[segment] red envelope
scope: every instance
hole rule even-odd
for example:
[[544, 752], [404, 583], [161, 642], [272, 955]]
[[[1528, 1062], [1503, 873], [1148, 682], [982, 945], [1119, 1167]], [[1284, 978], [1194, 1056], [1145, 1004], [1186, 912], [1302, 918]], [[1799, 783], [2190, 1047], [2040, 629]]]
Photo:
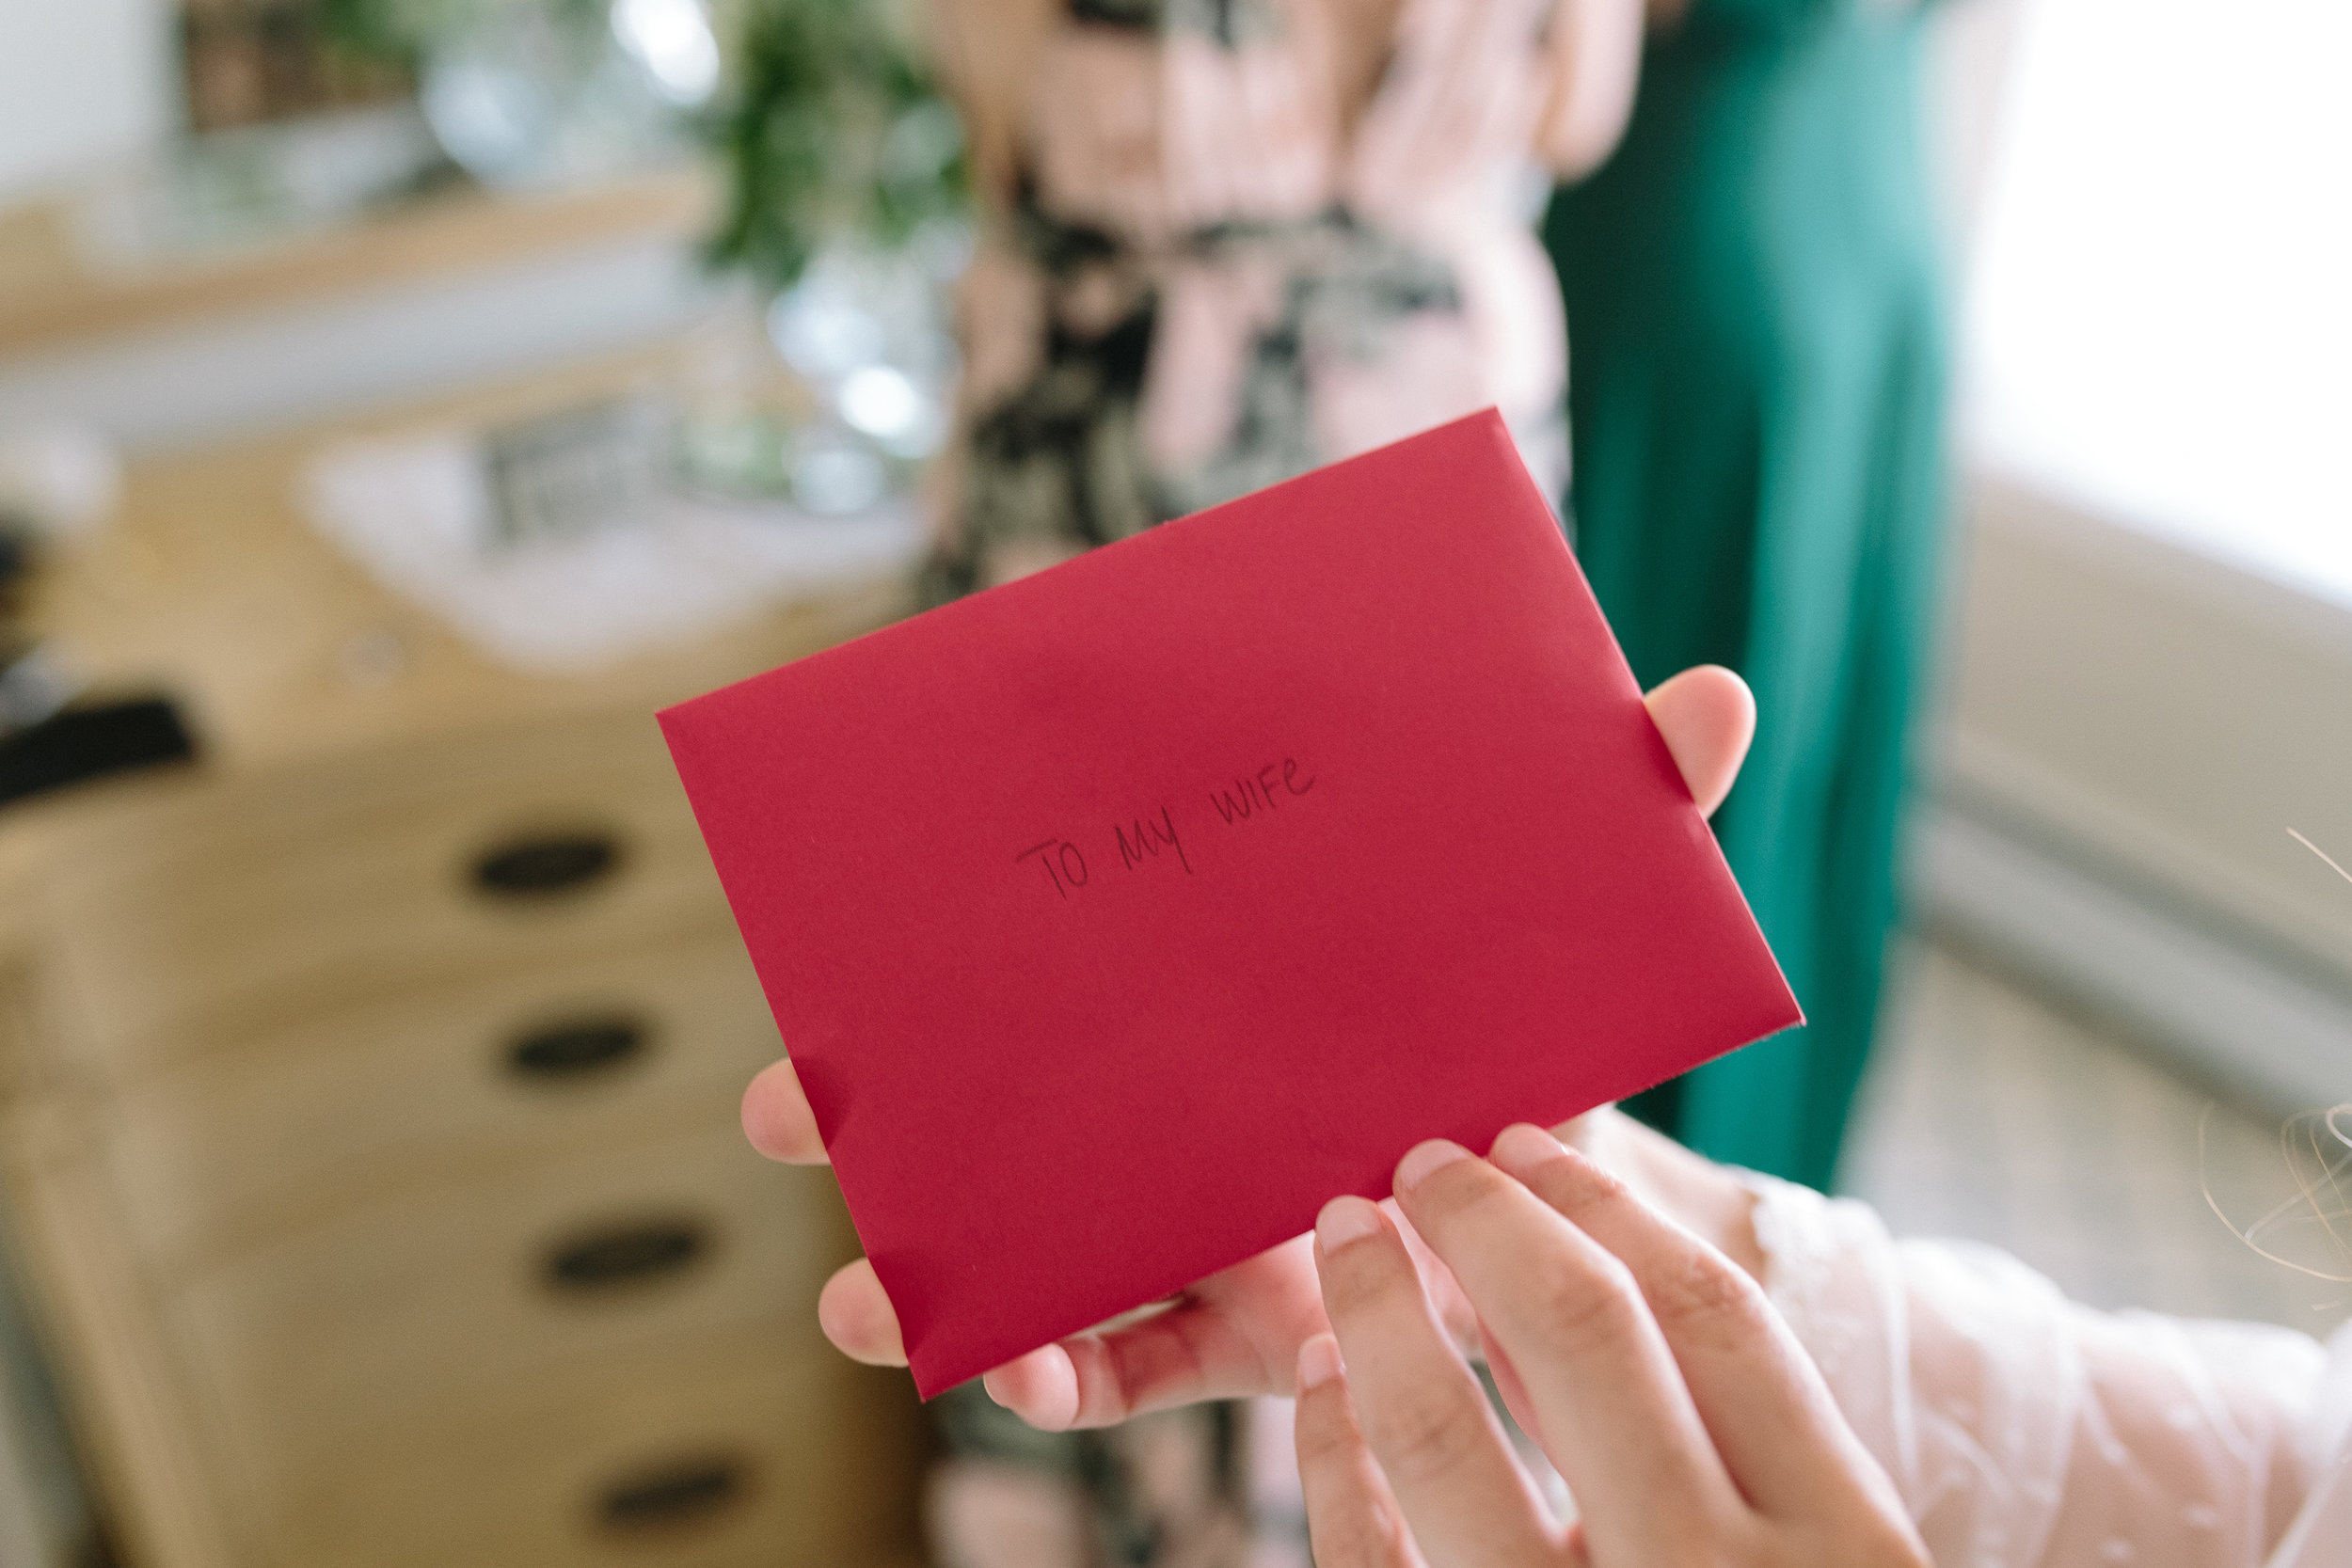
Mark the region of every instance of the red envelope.
[[1802, 1018], [1560, 533], [1497, 416], [1486, 412], [1139, 535], [663, 712], [664, 732], [872, 1262], [898, 1310], [917, 1385], [927, 1397], [1030, 1349], [1157, 1298], [1303, 1231], [1333, 1195], [1389, 1196], [1393, 1163], [1417, 1140], [1446, 1135], [1479, 1150], [1510, 1121], [1560, 1122]]

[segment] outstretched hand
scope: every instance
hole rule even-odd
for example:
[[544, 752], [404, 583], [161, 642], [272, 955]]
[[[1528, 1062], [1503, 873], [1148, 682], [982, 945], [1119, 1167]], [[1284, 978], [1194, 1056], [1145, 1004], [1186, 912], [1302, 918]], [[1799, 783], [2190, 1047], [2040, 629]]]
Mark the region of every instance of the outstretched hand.
[[1814, 1364], [1746, 1272], [1542, 1130], [1522, 1123], [1501, 1133], [1487, 1161], [1442, 1140], [1417, 1146], [1396, 1169], [1397, 1204], [1476, 1310], [1487, 1362], [1515, 1417], [1561, 1474], [1581, 1514], [1564, 1530], [1535, 1496], [1473, 1374], [1441, 1325], [1401, 1229], [1380, 1207], [1353, 1196], [1333, 1199], [1317, 1221], [1314, 1250], [1332, 1333], [1301, 1347], [1295, 1433], [1314, 1559], [1320, 1568], [1406, 1568], [1474, 1563], [1486, 1568], [1617, 1568], [1689, 1562], [1737, 1568], [1925, 1568], [1929, 1559], [1892, 1483], [1845, 1422]]
[[[1299, 1346], [1327, 1329], [1310, 1238], [1303, 1236], [1211, 1275], [1151, 1312], [1042, 1347], [986, 1374], [990, 1395], [1034, 1425], [1050, 1430], [1105, 1425], [1152, 1410], [1205, 1400], [1292, 1391]], [[1651, 690], [1645, 703], [1698, 807], [1710, 814], [1728, 792], [1754, 732], [1755, 704], [1744, 683], [1730, 671], [1709, 665], [1684, 672]], [[869, 1262], [862, 1259], [835, 1272], [819, 1297], [819, 1323], [834, 1346], [869, 1364], [904, 1366], [906, 1359], [897, 1316]], [[823, 1164], [827, 1157], [810, 1108], [787, 1058], [760, 1072], [746, 1091], [741, 1111], [746, 1135], [761, 1154], [788, 1164]], [[1475, 1318], [1436, 1259], [1412, 1236], [1403, 1231], [1450, 1326], [1460, 1337], [1475, 1333]], [[1579, 1143], [1623, 1141], [1647, 1154], [1637, 1130], [1572, 1125], [1562, 1132]]]

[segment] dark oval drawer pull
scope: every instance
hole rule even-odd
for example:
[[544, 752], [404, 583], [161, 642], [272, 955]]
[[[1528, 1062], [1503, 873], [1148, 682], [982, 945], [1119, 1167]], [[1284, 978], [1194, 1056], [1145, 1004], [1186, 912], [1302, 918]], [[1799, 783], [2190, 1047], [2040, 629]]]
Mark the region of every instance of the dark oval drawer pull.
[[746, 1465], [730, 1456], [699, 1457], [654, 1467], [618, 1480], [603, 1488], [597, 1503], [598, 1522], [611, 1530], [630, 1531], [697, 1523], [738, 1503], [749, 1491]]
[[664, 1277], [690, 1268], [708, 1251], [709, 1240], [705, 1226], [691, 1220], [661, 1220], [616, 1227], [585, 1234], [558, 1245], [548, 1258], [545, 1276], [551, 1287], [564, 1292], [588, 1292]]
[[612, 874], [621, 860], [620, 847], [613, 835], [598, 832], [541, 834], [511, 841], [485, 850], [474, 863], [470, 878], [476, 889], [485, 895], [504, 898], [532, 897], [580, 890]]
[[644, 1053], [649, 1031], [639, 1022], [625, 1018], [581, 1020], [539, 1029], [516, 1039], [507, 1050], [507, 1067], [516, 1076], [533, 1081], [571, 1081], [614, 1069]]

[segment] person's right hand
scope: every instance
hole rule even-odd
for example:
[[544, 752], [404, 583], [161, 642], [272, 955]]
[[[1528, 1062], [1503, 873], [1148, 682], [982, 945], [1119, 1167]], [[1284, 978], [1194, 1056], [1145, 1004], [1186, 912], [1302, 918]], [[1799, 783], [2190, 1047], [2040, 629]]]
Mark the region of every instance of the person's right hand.
[[1927, 1568], [1929, 1558], [1892, 1482], [1847, 1424], [1811, 1359], [1748, 1274], [1542, 1130], [1523, 1124], [1504, 1130], [1486, 1161], [1441, 1140], [1417, 1146], [1396, 1168], [1397, 1203], [1478, 1313], [1489, 1366], [1518, 1421], [1557, 1468], [1580, 1512], [1564, 1530], [1536, 1497], [1475, 1378], [1434, 1312], [1417, 1261], [1383, 1209], [1356, 1196], [1332, 1199], [1316, 1224], [1316, 1259], [1332, 1336], [1301, 1347], [1295, 1434], [1317, 1568]]
[[[1212, 1399], [1291, 1393], [1298, 1347], [1327, 1327], [1308, 1238], [1302, 1236], [1201, 1280], [1149, 1316], [1045, 1346], [987, 1374], [990, 1394], [1033, 1425], [1048, 1430], [1105, 1425], [1154, 1409]], [[1710, 814], [1728, 792], [1755, 729], [1754, 699], [1738, 674], [1706, 665], [1678, 674], [1647, 693], [1647, 708], [1700, 811]], [[1612, 1112], [1599, 1112], [1560, 1130], [1611, 1164], [1619, 1156], [1645, 1191], [1737, 1253], [1741, 1246], [1749, 1200], [1727, 1174]], [[819, 1296], [819, 1324], [835, 1346], [853, 1358], [875, 1365], [906, 1365], [898, 1318], [869, 1261], [862, 1259], [837, 1271]], [[809, 1105], [787, 1058], [760, 1072], [746, 1091], [741, 1111], [747, 1137], [763, 1155], [789, 1164], [825, 1164], [826, 1154]], [[1453, 1326], [1467, 1337], [1476, 1326], [1440, 1267], [1423, 1255], [1433, 1294], [1451, 1306]]]

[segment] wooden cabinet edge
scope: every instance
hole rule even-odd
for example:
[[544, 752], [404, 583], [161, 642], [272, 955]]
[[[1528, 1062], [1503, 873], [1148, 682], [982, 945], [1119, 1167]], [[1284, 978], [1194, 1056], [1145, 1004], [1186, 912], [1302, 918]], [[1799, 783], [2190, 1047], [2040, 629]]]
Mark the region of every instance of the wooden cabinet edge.
[[231, 1490], [205, 1468], [205, 1457], [217, 1449], [199, 1430], [194, 1401], [174, 1371], [183, 1362], [167, 1352], [150, 1292], [121, 1241], [125, 1233], [102, 1174], [77, 1148], [78, 1119], [69, 1106], [38, 1100], [10, 1106], [0, 1123], [0, 1180], [6, 1180], [30, 1307], [44, 1347], [74, 1390], [72, 1433], [105, 1519], [132, 1568], [254, 1568], [254, 1554], [238, 1548], [232, 1525], [220, 1512]]
[[[457, 195], [287, 239], [251, 250], [188, 259], [145, 269], [56, 268], [15, 301], [0, 304], [0, 356], [67, 351], [129, 335], [241, 312], [295, 305], [331, 294], [398, 286], [445, 275], [513, 264], [541, 255], [643, 237], [686, 245], [707, 221], [713, 206], [710, 182], [697, 170], [678, 170], [589, 190], [544, 196]], [[20, 235], [31, 231], [22, 217], [13, 227]]]
[[96, 1505], [131, 1568], [252, 1568], [218, 1510], [227, 1493], [202, 1466], [215, 1447], [202, 1440], [188, 1390], [174, 1372], [183, 1364], [161, 1344], [161, 1318], [126, 1243], [129, 1234], [98, 1158], [91, 1120], [104, 1101], [95, 1085], [44, 1045], [54, 1020], [40, 989], [24, 879], [0, 877], [0, 1173], [16, 1270], [38, 1339], [70, 1390], [69, 1428]]

